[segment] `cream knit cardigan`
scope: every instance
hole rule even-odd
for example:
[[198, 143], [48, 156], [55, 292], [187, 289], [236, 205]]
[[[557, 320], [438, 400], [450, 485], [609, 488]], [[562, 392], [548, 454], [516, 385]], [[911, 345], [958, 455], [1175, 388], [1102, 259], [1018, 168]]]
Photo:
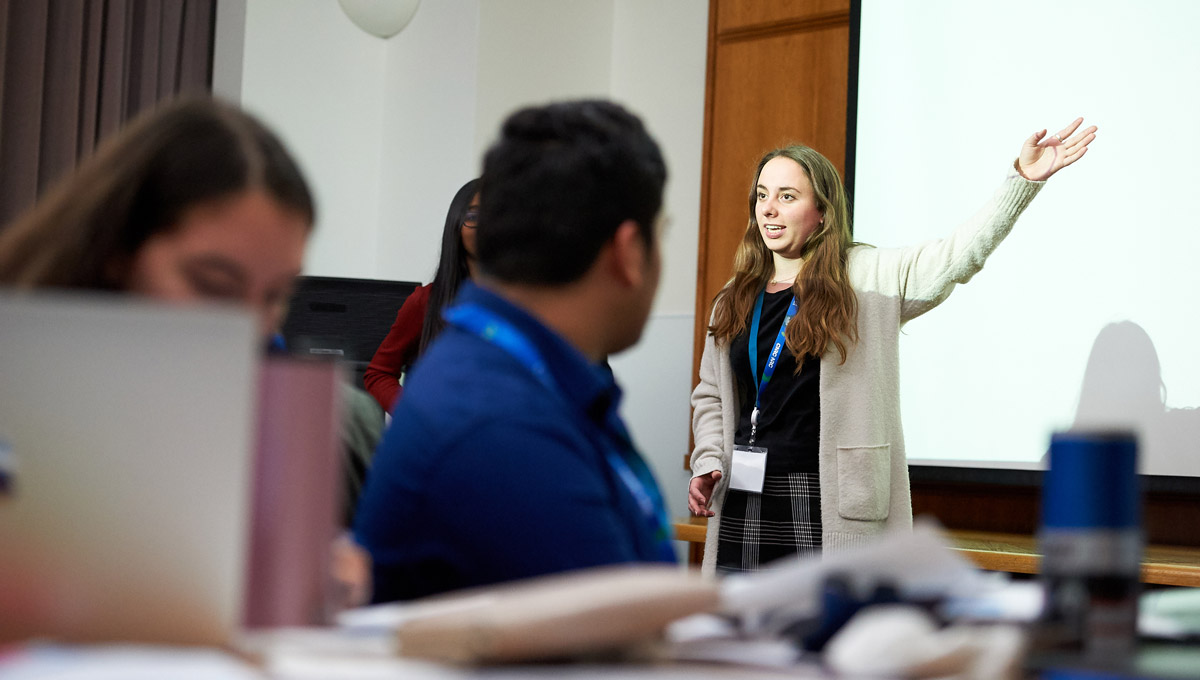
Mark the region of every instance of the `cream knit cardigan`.
[[[823, 547], [829, 551], [857, 545], [893, 526], [912, 527], [912, 512], [908, 472], [901, 424], [899, 398], [898, 342], [901, 325], [940, 304], [958, 283], [970, 281], [1044, 184], [1027, 180], [1013, 173], [985, 206], [947, 238], [901, 249], [851, 248], [848, 259], [848, 276], [857, 296], [859, 340], [842, 365], [835, 350], [821, 357], [819, 449], [818, 457]], [[708, 522], [703, 571], [709, 575], [715, 572], [718, 533], [739, 410], [728, 348], [707, 337], [699, 371], [700, 380], [691, 397], [695, 446], [690, 458], [693, 477], [720, 470], [723, 475], [715, 490], [711, 508], [717, 513]]]

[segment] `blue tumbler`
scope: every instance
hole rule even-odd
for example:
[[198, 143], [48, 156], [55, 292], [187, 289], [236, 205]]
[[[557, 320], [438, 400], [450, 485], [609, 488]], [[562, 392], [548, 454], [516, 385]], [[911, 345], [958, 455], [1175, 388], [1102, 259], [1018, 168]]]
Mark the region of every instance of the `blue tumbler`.
[[1135, 647], [1140, 575], [1144, 539], [1141, 524], [1141, 497], [1137, 466], [1137, 437], [1129, 431], [1068, 431], [1052, 435], [1048, 468], [1044, 478], [1042, 502], [1042, 523], [1038, 541], [1043, 557], [1041, 569], [1046, 598], [1042, 622], [1043, 643], [1078, 652], [1097, 661], [1127, 660]]

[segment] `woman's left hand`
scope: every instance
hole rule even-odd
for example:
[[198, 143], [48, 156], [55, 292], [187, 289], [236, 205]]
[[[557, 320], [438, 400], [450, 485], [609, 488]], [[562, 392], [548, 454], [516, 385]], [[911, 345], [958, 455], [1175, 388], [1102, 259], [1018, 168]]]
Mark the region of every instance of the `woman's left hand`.
[[1036, 132], [1025, 140], [1017, 161], [1017, 169], [1027, 180], [1044, 181], [1063, 168], [1074, 163], [1084, 155], [1098, 128], [1093, 125], [1076, 134], [1084, 118], [1078, 118], [1058, 133], [1047, 137], [1047, 129]]

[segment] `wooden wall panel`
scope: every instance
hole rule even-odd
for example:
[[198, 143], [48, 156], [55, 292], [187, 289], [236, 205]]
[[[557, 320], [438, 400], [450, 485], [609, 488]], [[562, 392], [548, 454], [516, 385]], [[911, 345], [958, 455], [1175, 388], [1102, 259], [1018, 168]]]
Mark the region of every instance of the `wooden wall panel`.
[[[712, 17], [732, 16], [740, 28], [724, 32], [710, 27], [705, 153], [703, 175], [694, 359], [694, 368], [698, 369], [711, 300], [730, 277], [733, 253], [748, 223], [748, 196], [755, 164], [765, 151], [796, 141], [815, 147], [844, 169], [849, 30], [849, 1], [810, 0], [781, 3], [741, 3], [712, 0]], [[782, 9], [787, 7], [795, 16], [783, 16]]]
[[737, 1], [725, 0], [719, 3], [715, 21], [718, 32], [727, 32], [765, 23], [786, 23], [823, 14], [848, 12], [850, 5], [849, 0], [743, 0]]

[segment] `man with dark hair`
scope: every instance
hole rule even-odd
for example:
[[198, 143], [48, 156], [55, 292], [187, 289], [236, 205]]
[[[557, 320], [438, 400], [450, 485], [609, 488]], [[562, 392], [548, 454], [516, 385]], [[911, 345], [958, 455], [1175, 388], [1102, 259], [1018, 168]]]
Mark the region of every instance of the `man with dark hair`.
[[446, 316], [448, 324], [411, 373], [375, 459], [358, 512], [355, 535], [372, 555], [375, 602], [412, 598], [462, 588], [605, 564], [675, 560], [660, 492], [617, 413], [621, 393], [602, 360], [636, 343], [644, 327], [658, 283], [660, 262], [655, 230], [667, 171], [658, 147], [635, 116], [608, 101], [579, 101], [525, 109], [510, 116], [486, 157], [480, 188], [481, 210], [477, 235], [478, 285], [466, 284]]

